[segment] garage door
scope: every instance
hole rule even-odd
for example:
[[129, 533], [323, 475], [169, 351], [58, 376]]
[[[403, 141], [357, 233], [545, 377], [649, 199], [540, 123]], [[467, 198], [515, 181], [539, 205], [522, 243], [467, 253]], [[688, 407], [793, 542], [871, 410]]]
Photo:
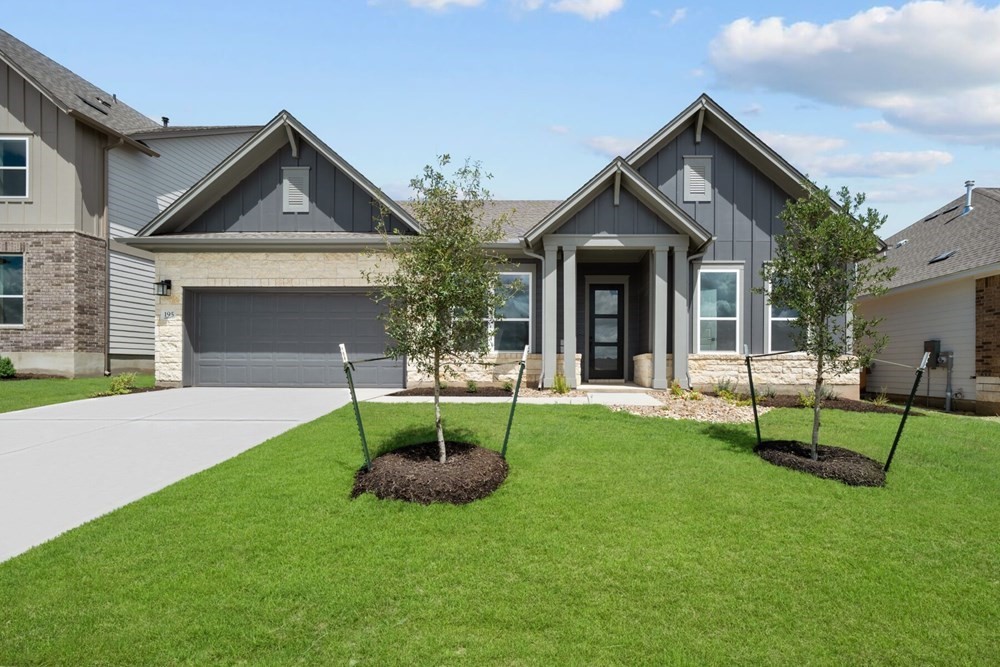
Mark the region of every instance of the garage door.
[[[387, 340], [382, 323], [376, 318], [383, 308], [364, 293], [346, 293], [266, 291], [196, 292], [191, 305], [193, 324], [189, 329], [191, 373], [187, 378], [195, 386], [343, 387], [347, 384], [339, 353], [339, 343], [345, 343], [353, 360], [380, 356], [385, 352]], [[405, 366], [401, 361], [386, 360], [356, 366], [355, 385], [361, 387], [403, 387]]]

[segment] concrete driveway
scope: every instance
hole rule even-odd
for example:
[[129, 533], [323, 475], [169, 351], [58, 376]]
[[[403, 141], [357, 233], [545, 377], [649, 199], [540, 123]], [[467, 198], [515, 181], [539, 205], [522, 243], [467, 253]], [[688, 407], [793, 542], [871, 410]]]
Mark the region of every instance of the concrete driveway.
[[[185, 388], [74, 402], [0, 414], [0, 561], [6, 560], [64, 532], [234, 456], [301, 423], [308, 422], [350, 402], [347, 389]], [[359, 390], [359, 399], [380, 396], [393, 390]]]

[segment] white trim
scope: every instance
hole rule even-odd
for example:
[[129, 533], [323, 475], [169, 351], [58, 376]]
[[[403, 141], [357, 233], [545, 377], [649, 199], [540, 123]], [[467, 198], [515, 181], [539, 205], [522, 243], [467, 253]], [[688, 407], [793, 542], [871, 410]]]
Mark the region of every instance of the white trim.
[[587, 274], [585, 278], [584, 291], [584, 345], [581, 356], [581, 377], [584, 382], [589, 381], [590, 351], [590, 306], [589, 291], [592, 284], [622, 285], [623, 311], [623, 327], [622, 356], [623, 378], [609, 378], [610, 381], [627, 381], [631, 359], [629, 355], [629, 277], [625, 275], [593, 275]]
[[[743, 275], [745, 267], [743, 262], [702, 262], [696, 268], [696, 273], [693, 310], [694, 314], [694, 346], [695, 354], [717, 355], [732, 354], [739, 354], [742, 349], [743, 339], [743, 311], [744, 302], [742, 293], [744, 280]], [[735, 340], [735, 350], [701, 350], [701, 343], [701, 278], [703, 273], [735, 273], [737, 278], [736, 285], [736, 300], [735, 317], [715, 317], [709, 318], [715, 321], [735, 321], [736, 325]]]
[[0, 171], [19, 171], [23, 170], [25, 174], [25, 193], [23, 196], [19, 195], [0, 195], [0, 201], [13, 201], [22, 202], [30, 199], [31, 191], [30, 177], [31, 171], [30, 167], [31, 161], [30, 157], [31, 145], [31, 135], [0, 135], [0, 141], [23, 141], [25, 145], [25, 167], [13, 166], [4, 166], [0, 165]]
[[[500, 276], [512, 275], [521, 276], [528, 276], [529, 281], [528, 286], [528, 318], [510, 318], [504, 317], [502, 321], [520, 322], [526, 320], [528, 323], [528, 341], [529, 353], [532, 353], [533, 343], [534, 319], [535, 321], [534, 312], [535, 266], [529, 265], [524, 268], [520, 268], [509, 270], [504, 270], [499, 272]], [[497, 350], [495, 346], [495, 334], [494, 325], [497, 323], [491, 314], [489, 321], [490, 348], [491, 352], [511, 352], [523, 350], [523, 346], [514, 350]]]

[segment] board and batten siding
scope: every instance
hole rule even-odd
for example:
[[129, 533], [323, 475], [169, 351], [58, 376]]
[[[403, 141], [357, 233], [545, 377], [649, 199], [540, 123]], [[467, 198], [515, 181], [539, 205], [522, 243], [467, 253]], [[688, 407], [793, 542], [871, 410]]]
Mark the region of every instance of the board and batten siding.
[[[706, 250], [703, 262], [743, 262], [743, 342], [750, 345], [751, 353], [765, 353], [765, 337], [766, 315], [763, 295], [752, 293], [750, 289], [763, 287], [760, 271], [764, 263], [770, 260], [775, 249], [774, 238], [784, 232], [784, 223], [778, 216], [789, 200], [794, 198], [707, 128], [703, 128], [701, 142], [695, 143], [695, 131], [692, 125], [638, 167], [639, 173], [693, 218], [716, 239]], [[711, 176], [711, 202], [684, 202], [684, 156], [710, 156], [712, 161]], [[696, 276], [692, 274], [690, 284], [694, 290]]]
[[[962, 398], [974, 401], [976, 397], [975, 364], [975, 279], [966, 279], [920, 289], [914, 289], [860, 302], [860, 310], [866, 318], [883, 317], [877, 330], [888, 336], [888, 344], [877, 358], [914, 367], [920, 364], [925, 340], [940, 339], [942, 352], [950, 351], [954, 353], [954, 365], [952, 377], [953, 392], [962, 394]], [[912, 388], [914, 377], [914, 370], [876, 362], [868, 375], [867, 386], [868, 392], [908, 395]], [[927, 375], [930, 375], [930, 396], [944, 398], [946, 386], [946, 369], [931, 369], [922, 379], [917, 395], [925, 397], [927, 390]]]
[[251, 132], [202, 136], [172, 137], [145, 140], [148, 146], [160, 154], [159, 158], [150, 157], [130, 148], [116, 149], [109, 154], [109, 219], [112, 237], [127, 237], [132, 236], [252, 136]]
[[615, 207], [613, 186], [609, 186], [553, 233], [558, 234], [598, 234], [602, 233], [621, 234], [678, 234], [675, 230], [662, 221], [658, 216], [623, 186], [619, 191], [619, 205]]
[[127, 355], [152, 355], [154, 348], [154, 310], [155, 300], [153, 290], [155, 271], [153, 261], [113, 251], [110, 255], [111, 274], [110, 335], [111, 353]]
[[[217, 202], [182, 231], [189, 233], [242, 232], [374, 232], [379, 216], [379, 208], [370, 194], [345, 173], [316, 152], [309, 144], [301, 142], [298, 158], [293, 157], [289, 146], [282, 147]], [[282, 213], [282, 167], [309, 167], [309, 211], [300, 213]], [[386, 223], [390, 231], [397, 229], [406, 234], [409, 229], [394, 216], [390, 216]]]
[[78, 123], [61, 111], [36, 88], [4, 63], [0, 63], [0, 136], [27, 136], [29, 140], [29, 197], [24, 200], [3, 200], [0, 204], [0, 231], [76, 231], [96, 237], [104, 237], [102, 228], [104, 175], [103, 152], [106, 141], [104, 135]]

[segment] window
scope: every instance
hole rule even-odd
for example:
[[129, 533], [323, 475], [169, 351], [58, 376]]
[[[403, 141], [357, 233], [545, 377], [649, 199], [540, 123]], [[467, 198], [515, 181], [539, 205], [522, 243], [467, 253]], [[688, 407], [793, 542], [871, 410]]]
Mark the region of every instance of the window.
[[28, 139], [24, 137], [20, 138], [10, 137], [0, 137], [0, 198], [28, 198]]
[[6, 325], [17, 326], [23, 325], [24, 305], [23, 276], [23, 255], [3, 254], [0, 257], [0, 326]]
[[684, 183], [684, 202], [710, 202], [712, 198], [711, 175], [711, 156], [685, 156], [683, 169]]
[[492, 323], [493, 339], [493, 350], [500, 352], [522, 352], [525, 346], [530, 344], [532, 299], [532, 273], [500, 273], [501, 284], [509, 289], [516, 286], [516, 290], [509, 298], [504, 306], [498, 310], [498, 314], [502, 319]]
[[703, 268], [699, 270], [697, 284], [697, 336], [698, 352], [738, 352], [740, 341], [740, 279], [741, 269], [733, 268]]
[[283, 167], [282, 172], [283, 181], [282, 194], [282, 213], [309, 213], [309, 167]]
[[798, 348], [794, 340], [794, 335], [797, 329], [798, 312], [793, 308], [776, 305], [770, 302], [770, 284], [765, 284], [765, 304], [767, 311], [766, 347], [768, 352], [784, 352], [797, 350]]

